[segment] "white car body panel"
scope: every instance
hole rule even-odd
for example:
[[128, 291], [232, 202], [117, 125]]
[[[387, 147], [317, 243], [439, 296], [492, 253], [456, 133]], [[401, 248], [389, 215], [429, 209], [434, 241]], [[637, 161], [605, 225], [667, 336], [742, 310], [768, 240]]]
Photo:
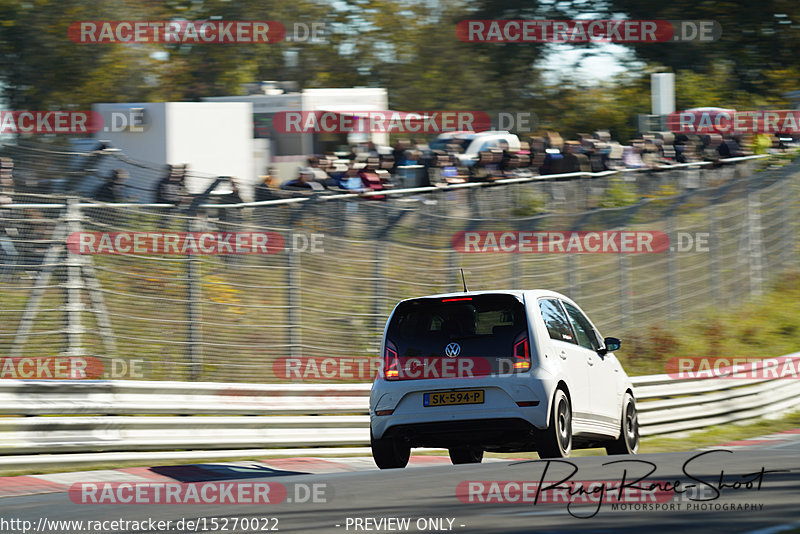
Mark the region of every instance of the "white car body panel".
[[[524, 372], [466, 378], [429, 378], [414, 380], [387, 380], [381, 375], [373, 383], [370, 400], [371, 431], [374, 438], [383, 438], [389, 432], [404, 430], [420, 424], [435, 430], [437, 424], [513, 418], [538, 429], [546, 429], [549, 423], [551, 406], [556, 388], [561, 384], [565, 385], [573, 407], [573, 434], [576, 439], [597, 440], [619, 438], [623, 398], [626, 391], [634, 392], [630, 381], [613, 353], [603, 355], [575, 344], [551, 339], [539, 309], [539, 298], [557, 299], [581, 308], [563, 294], [545, 290], [508, 291], [504, 290], [443, 294], [419, 298], [454, 298], [487, 294], [502, 294], [513, 295], [524, 303], [527, 318], [532, 368]], [[486, 392], [484, 404], [425, 407], [422, 400], [423, 392], [482, 389]], [[381, 359], [385, 353], [387, 332], [393, 316], [393, 311], [384, 330]], [[536, 406], [518, 406], [517, 402], [539, 402]], [[377, 415], [378, 411], [393, 410], [391, 415]]]

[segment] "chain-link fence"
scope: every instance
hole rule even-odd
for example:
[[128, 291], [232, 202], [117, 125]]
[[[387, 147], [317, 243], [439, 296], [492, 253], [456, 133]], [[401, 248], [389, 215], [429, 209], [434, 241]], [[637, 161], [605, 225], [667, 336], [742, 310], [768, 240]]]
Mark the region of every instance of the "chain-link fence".
[[[16, 195], [12, 204], [0, 206], [0, 357], [93, 356], [111, 365], [113, 359], [144, 361], [139, 378], [158, 380], [277, 381], [273, 363], [283, 357], [375, 357], [387, 315], [399, 299], [461, 289], [461, 267], [471, 289], [549, 288], [575, 297], [605, 335], [624, 336], [651, 324], [680, 319], [690, 312], [712, 306], [727, 307], [763, 291], [766, 282], [781, 270], [797, 267], [800, 161], [776, 168], [759, 168], [750, 160], [738, 164], [547, 181], [530, 181], [390, 195], [383, 199], [309, 197], [238, 206], [199, 205], [190, 210], [140, 204], [103, 204], [52, 196]], [[628, 254], [460, 253], [451, 243], [460, 231], [599, 231], [616, 229], [665, 232], [674, 246], [661, 253]], [[227, 232], [264, 235], [281, 246], [254, 254], [236, 254], [236, 237]], [[621, 208], [602, 207], [629, 183], [642, 200]], [[161, 245], [144, 236], [140, 250], [134, 250], [136, 235], [160, 235]], [[187, 248], [187, 235], [209, 239]], [[164, 247], [167, 234], [178, 240], [172, 250]]]

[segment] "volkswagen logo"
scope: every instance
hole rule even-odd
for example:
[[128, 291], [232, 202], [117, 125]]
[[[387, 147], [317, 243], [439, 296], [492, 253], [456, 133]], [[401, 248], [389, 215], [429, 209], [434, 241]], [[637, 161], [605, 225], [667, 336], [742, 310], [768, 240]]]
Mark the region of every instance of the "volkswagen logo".
[[445, 355], [448, 357], [455, 357], [459, 355], [461, 351], [461, 346], [457, 343], [449, 343], [445, 349]]

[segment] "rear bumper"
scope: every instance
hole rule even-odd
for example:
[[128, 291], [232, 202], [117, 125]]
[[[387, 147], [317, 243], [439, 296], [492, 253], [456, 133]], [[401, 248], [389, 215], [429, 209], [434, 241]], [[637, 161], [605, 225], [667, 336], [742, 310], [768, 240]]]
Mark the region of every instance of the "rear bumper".
[[[447, 379], [391, 382], [379, 380], [373, 385], [370, 406], [372, 436], [376, 438], [395, 435], [408, 439], [416, 446], [445, 446], [449, 443], [464, 443], [471, 442], [488, 446], [521, 441], [529, 441], [533, 430], [548, 428], [549, 402], [556, 382], [524, 374], [519, 374], [470, 380], [458, 379]], [[485, 391], [485, 402], [480, 404], [428, 407], [424, 406], [423, 397], [425, 392], [440, 391], [471, 390], [478, 389]]]
[[480, 419], [395, 425], [386, 430], [384, 437], [398, 438], [409, 442], [412, 447], [434, 447], [449, 448], [455, 446], [479, 446], [485, 450], [530, 450], [534, 443], [536, 428], [528, 421], [518, 418], [500, 418], [496, 419]]

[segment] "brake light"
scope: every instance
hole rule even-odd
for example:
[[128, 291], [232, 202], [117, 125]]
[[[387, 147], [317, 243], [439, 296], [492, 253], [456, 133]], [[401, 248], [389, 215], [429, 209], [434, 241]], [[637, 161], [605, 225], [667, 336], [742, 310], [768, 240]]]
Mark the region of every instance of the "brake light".
[[442, 299], [441, 303], [442, 302], [447, 302], [466, 301], [471, 301], [473, 297], [463, 297], [461, 298], [450, 298]]
[[397, 352], [387, 345], [385, 350], [384, 365], [384, 377], [388, 380], [397, 380], [399, 377], [399, 366]]
[[515, 370], [524, 371], [529, 370], [531, 365], [531, 358], [528, 338], [525, 337], [515, 343], [513, 348], [514, 362], [513, 366]]

